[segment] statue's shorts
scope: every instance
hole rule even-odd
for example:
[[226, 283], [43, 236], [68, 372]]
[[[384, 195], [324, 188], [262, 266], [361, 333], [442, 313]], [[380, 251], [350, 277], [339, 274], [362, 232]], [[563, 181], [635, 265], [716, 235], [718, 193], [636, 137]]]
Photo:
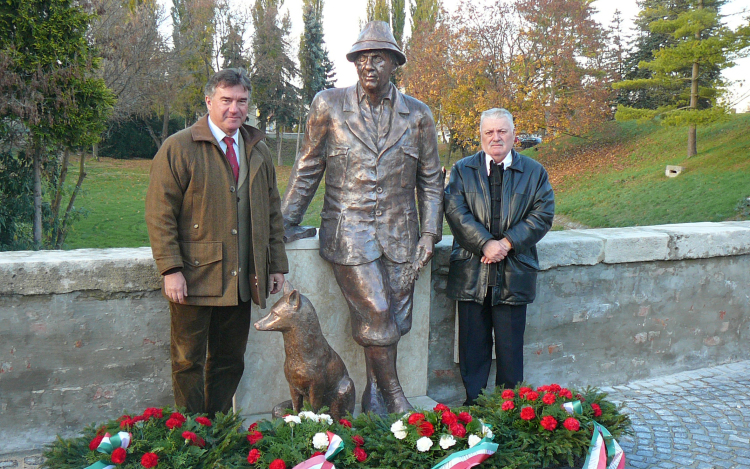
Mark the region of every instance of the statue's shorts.
[[413, 266], [409, 263], [394, 263], [382, 257], [370, 263], [352, 266], [337, 264], [332, 264], [335, 277], [348, 304], [351, 316], [352, 334], [355, 341], [363, 346], [386, 346], [394, 344], [411, 329], [414, 285]]

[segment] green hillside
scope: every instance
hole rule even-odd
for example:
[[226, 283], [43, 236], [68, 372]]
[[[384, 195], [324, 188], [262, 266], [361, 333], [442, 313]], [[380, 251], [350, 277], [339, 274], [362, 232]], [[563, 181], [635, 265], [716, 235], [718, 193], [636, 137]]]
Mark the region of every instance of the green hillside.
[[[666, 128], [654, 123], [639, 124], [635, 122], [609, 122], [597, 131], [583, 138], [565, 137], [524, 152], [545, 164], [550, 174], [556, 196], [556, 212], [573, 221], [592, 227], [612, 227], [742, 219], [750, 217], [750, 113], [731, 116], [728, 121], [698, 129], [698, 156], [686, 158], [687, 130], [683, 128]], [[673, 179], [665, 176], [666, 164], [684, 166], [684, 171]]]
[[[750, 219], [750, 128], [750, 113], [733, 116], [729, 121], [700, 129], [698, 133], [699, 155], [690, 159], [685, 158], [686, 130], [661, 127], [652, 123], [645, 124], [609, 122], [585, 138], [563, 137], [524, 152], [543, 163], [548, 169], [556, 194], [557, 212], [570, 221], [593, 227], [609, 227], [739, 219]], [[87, 215], [75, 223], [65, 245], [65, 249], [148, 246], [148, 240], [143, 216], [144, 200], [148, 179], [149, 160], [117, 160], [104, 158], [88, 162], [84, 191], [75, 202]], [[285, 166], [278, 167], [278, 180], [281, 193], [286, 187], [296, 142], [286, 142], [283, 150]], [[320, 222], [323, 184], [308, 210], [303, 223], [318, 226]], [[664, 177], [667, 164], [685, 166], [684, 172], [675, 178]], [[78, 165], [74, 163], [69, 180], [76, 180]]]

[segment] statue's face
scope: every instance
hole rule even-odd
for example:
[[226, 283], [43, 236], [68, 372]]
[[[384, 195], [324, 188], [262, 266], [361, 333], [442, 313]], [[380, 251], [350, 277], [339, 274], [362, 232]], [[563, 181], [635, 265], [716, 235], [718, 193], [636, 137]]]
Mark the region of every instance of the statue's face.
[[390, 77], [396, 67], [392, 54], [382, 50], [362, 52], [356, 59], [355, 64], [360, 83], [366, 92], [374, 92], [384, 90], [388, 85]]

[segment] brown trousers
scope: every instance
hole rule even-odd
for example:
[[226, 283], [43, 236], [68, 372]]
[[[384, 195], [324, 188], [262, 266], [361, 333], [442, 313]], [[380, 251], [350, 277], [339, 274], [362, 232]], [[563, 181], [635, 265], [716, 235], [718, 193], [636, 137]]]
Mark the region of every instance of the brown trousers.
[[244, 357], [250, 325], [250, 302], [240, 302], [238, 306], [216, 307], [185, 305], [170, 302], [172, 379], [175, 404], [180, 407], [185, 407], [190, 413], [206, 413], [212, 416], [219, 412], [226, 413], [232, 408], [232, 400], [244, 370]]

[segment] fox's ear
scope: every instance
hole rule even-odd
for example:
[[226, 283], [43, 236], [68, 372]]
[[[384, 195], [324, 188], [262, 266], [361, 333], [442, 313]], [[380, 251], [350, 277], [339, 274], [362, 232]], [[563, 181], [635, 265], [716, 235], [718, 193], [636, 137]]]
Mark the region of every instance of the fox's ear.
[[291, 293], [292, 292], [294, 288], [287, 278], [284, 283], [282, 293], [283, 291], [283, 295], [287, 295]]
[[291, 307], [295, 310], [299, 309], [300, 303], [300, 294], [297, 290], [293, 290], [290, 295], [289, 298], [288, 302]]

